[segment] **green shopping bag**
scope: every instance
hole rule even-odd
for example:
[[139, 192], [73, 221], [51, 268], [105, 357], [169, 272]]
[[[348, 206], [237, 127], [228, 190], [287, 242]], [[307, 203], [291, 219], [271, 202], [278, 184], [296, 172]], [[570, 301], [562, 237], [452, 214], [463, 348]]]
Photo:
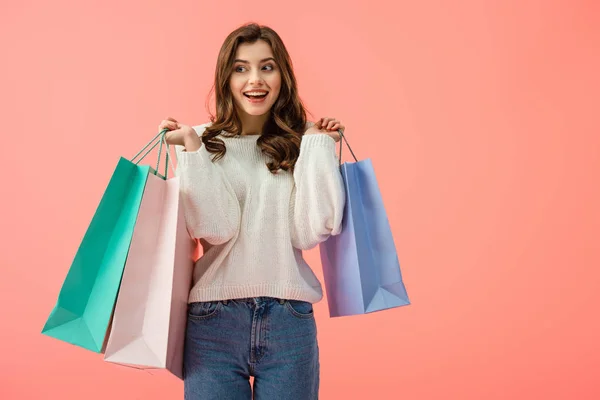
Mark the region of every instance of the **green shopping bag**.
[[[158, 135], [130, 160], [121, 157], [111, 178], [79, 247], [60, 291], [58, 299], [41, 333], [101, 354], [104, 350], [109, 326], [112, 316], [140, 205], [149, 172], [165, 178], [158, 173], [150, 167], [137, 165], [145, 156], [160, 143], [158, 160], [159, 164], [162, 150], [162, 140], [155, 141], [164, 131]], [[149, 146], [155, 143], [137, 162], [133, 161]], [[167, 150], [167, 165], [169, 155]]]

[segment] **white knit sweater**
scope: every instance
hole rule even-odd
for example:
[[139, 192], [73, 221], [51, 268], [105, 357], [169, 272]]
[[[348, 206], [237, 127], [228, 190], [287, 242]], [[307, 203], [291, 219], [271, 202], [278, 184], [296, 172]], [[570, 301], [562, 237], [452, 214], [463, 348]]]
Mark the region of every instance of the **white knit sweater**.
[[[176, 146], [177, 164], [176, 175], [180, 177], [183, 207], [188, 230], [194, 238], [202, 239], [205, 254], [196, 262], [189, 302], [210, 301], [261, 296], [318, 302], [323, 296], [321, 284], [303, 258], [302, 251], [313, 248], [330, 236], [340, 234], [345, 197], [343, 183], [335, 150], [335, 141], [326, 134], [304, 135], [294, 173], [281, 170], [275, 175], [270, 172], [266, 164], [269, 157], [264, 155], [256, 143], [259, 135], [238, 136], [229, 138], [219, 135], [227, 149], [225, 156], [216, 162], [211, 161], [211, 155], [202, 144], [198, 151], [186, 152], [182, 146]], [[208, 123], [193, 127], [200, 137]]]

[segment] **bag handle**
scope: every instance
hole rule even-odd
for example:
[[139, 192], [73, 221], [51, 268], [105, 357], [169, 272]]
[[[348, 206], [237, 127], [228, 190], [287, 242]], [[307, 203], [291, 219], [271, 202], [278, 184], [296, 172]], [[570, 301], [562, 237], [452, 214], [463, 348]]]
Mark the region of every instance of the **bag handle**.
[[[166, 180], [168, 177], [168, 169], [170, 157], [170, 147], [165, 138], [168, 131], [168, 129], [164, 129], [160, 132], [130, 160], [137, 165], [159, 144], [159, 148], [157, 164], [155, 170], [155, 175], [156, 175], [160, 165], [160, 161], [162, 153], [163, 143], [166, 147], [166, 152], [165, 171], [164, 176]], [[142, 152], [147, 149], [151, 144], [152, 146], [136, 161], [135, 161]], [[171, 162], [171, 169], [175, 176], [175, 172]]]
[[347, 140], [341, 129], [336, 130], [340, 135], [340, 144], [339, 159], [339, 163], [340, 167], [342, 163], [342, 142], [345, 141], [355, 161], [358, 162], [358, 161]]
[[165, 174], [165, 178], [169, 177], [168, 176], [168, 166], [170, 165], [174, 177], [176, 175], [175, 170], [173, 166], [173, 162], [169, 163], [170, 157], [170, 146], [166, 141], [166, 134], [169, 130], [165, 129], [159, 134], [163, 135], [161, 137], [162, 144], [163, 142], [166, 148], [166, 155]]
[[[134, 156], [130, 159], [130, 161], [135, 163], [136, 164], [138, 163], [146, 157], [148, 153], [154, 149], [158, 143], [159, 142], [154, 143], [159, 137], [162, 133], [162, 132], [158, 134], [145, 146]], [[153, 143], [155, 144], [136, 162], [134, 161], [146, 148], [152, 144]]]

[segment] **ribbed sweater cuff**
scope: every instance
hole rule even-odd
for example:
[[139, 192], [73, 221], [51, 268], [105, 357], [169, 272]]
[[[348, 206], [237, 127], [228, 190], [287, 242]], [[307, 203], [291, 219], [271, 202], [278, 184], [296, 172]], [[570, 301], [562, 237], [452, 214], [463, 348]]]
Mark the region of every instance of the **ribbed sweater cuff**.
[[335, 151], [335, 147], [336, 143], [334, 139], [330, 136], [326, 134], [309, 134], [302, 137], [301, 145], [301, 149], [306, 148], [322, 147], [332, 150], [330, 151]]

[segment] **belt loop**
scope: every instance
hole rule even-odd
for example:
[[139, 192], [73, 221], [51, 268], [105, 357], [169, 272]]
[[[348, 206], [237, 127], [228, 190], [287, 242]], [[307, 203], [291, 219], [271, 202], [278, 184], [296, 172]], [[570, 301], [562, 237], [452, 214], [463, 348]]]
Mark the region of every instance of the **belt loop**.
[[225, 305], [227, 305], [228, 301], [227, 299], [225, 300], [220, 301]]
[[285, 299], [280, 299], [278, 300], [281, 305], [283, 305], [285, 303]]

